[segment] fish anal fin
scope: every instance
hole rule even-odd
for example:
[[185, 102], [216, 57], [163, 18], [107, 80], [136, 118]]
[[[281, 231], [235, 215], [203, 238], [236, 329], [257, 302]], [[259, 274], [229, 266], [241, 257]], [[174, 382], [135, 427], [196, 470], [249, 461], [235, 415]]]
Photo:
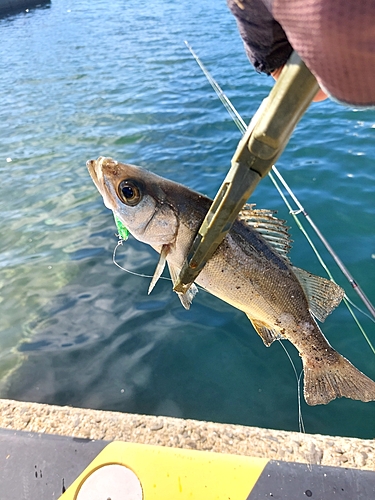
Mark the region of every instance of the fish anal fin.
[[305, 293], [309, 304], [309, 308], [311, 312], [319, 321], [323, 322], [330, 313], [338, 306], [345, 294], [345, 291], [338, 285], [332, 281], [312, 274], [302, 269], [293, 266], [293, 270]]
[[280, 334], [276, 331], [270, 328], [260, 321], [252, 318], [248, 315], [247, 316], [248, 318], [251, 322], [254, 328], [262, 339], [265, 345], [268, 347], [276, 340], [282, 338]]
[[159, 260], [158, 262], [153, 276], [148, 289], [148, 294], [150, 294], [160, 277], [164, 269], [166, 261], [166, 258], [170, 250], [170, 249], [169, 245], [163, 245], [160, 254]]
[[[189, 309], [194, 298], [198, 290], [197, 286], [193, 283], [188, 290], [184, 293], [178, 293], [178, 296], [184, 308], [188, 310]], [[172, 263], [168, 262], [167, 261], [173, 285], [177, 282], [178, 277], [179, 273], [179, 269], [175, 267]]]
[[326, 404], [335, 399], [341, 397], [367, 402], [375, 400], [375, 382], [361, 372], [356, 368], [345, 358], [333, 350], [331, 355], [329, 364], [317, 363], [315, 359], [311, 362], [303, 357], [304, 375], [304, 396], [307, 404], [311, 405]]
[[277, 212], [265, 209], [255, 209], [253, 204], [246, 204], [239, 214], [239, 219], [250, 226], [259, 233], [276, 252], [285, 260], [289, 262], [288, 254], [291, 247], [292, 240], [290, 238], [288, 231], [289, 228], [285, 225], [285, 220], [279, 219], [273, 215]]

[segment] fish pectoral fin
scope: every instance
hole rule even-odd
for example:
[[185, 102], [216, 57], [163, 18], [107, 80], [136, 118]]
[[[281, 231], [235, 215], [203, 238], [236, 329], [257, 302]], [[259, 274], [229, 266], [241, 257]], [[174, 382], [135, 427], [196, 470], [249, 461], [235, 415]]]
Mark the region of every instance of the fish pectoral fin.
[[182, 294], [183, 293], [178, 293], [178, 296], [183, 306], [186, 310], [190, 309], [190, 307], [195, 296], [198, 291], [198, 289], [194, 283], [190, 286], [190, 287], [188, 291]]
[[332, 281], [312, 274], [302, 269], [293, 266], [293, 270], [306, 295], [311, 313], [320, 321], [323, 322], [330, 313], [338, 306], [345, 294], [345, 291], [338, 285]]
[[268, 347], [276, 340], [282, 338], [282, 336], [276, 331], [268, 327], [258, 320], [256, 320], [247, 315], [248, 318], [251, 322], [254, 328], [262, 339], [265, 345]]
[[[188, 290], [184, 293], [178, 293], [178, 296], [184, 308], [188, 310], [189, 309], [194, 298], [198, 290], [197, 286], [193, 283]], [[173, 284], [174, 286], [177, 281], [179, 273], [179, 269], [169, 262], [168, 261], [168, 266]]]
[[170, 250], [170, 249], [169, 245], [163, 245], [160, 254], [159, 260], [157, 265], [153, 276], [148, 289], [148, 294], [150, 294], [160, 277], [165, 267], [166, 259], [167, 256]]

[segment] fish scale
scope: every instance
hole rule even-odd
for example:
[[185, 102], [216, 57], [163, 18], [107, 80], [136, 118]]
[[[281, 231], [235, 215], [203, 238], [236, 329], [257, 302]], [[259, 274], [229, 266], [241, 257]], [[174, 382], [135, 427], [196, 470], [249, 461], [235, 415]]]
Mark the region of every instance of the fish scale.
[[[247, 204], [226, 237], [196, 279], [196, 283], [215, 296], [244, 312], [267, 347], [277, 339], [287, 339], [296, 347], [302, 359], [304, 372], [304, 398], [309, 405], [326, 404], [335, 398], [342, 397], [365, 401], [375, 400], [375, 383], [331, 347], [314, 318], [324, 320], [340, 302], [344, 295], [343, 289], [333, 282], [293, 266], [289, 261], [287, 252], [291, 244], [287, 229], [269, 210], [256, 210]], [[174, 285], [177, 280], [184, 261], [212, 200], [182, 185], [158, 176], [137, 166], [120, 163], [110, 158], [101, 157], [87, 162], [88, 170], [107, 207], [113, 211], [115, 218], [137, 239], [152, 246], [161, 255], [149, 288], [150, 294], [167, 263]], [[197, 290], [194, 283], [187, 292], [178, 294], [183, 306], [189, 308]]]

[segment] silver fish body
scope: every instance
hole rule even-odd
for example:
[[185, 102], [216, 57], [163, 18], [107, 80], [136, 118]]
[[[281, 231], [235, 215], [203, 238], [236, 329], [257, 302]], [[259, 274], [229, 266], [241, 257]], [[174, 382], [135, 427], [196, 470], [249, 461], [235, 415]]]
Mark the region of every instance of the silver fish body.
[[[324, 321], [326, 317], [341, 301], [344, 291], [334, 283], [292, 266], [287, 257], [289, 242], [286, 227], [267, 210], [255, 210], [249, 206], [244, 210], [212, 257], [206, 264], [196, 281], [204, 289], [245, 313], [267, 347], [276, 339], [288, 339], [297, 348], [303, 361], [304, 375], [304, 394], [306, 402], [311, 405], [325, 404], [339, 396], [365, 401], [375, 400], [375, 383], [334, 350], [324, 336], [314, 318]], [[110, 158], [101, 158], [87, 162], [90, 174], [106, 205], [125, 226], [136, 239], [150, 245], [161, 255], [150, 289], [154, 286], [167, 262], [173, 283], [175, 282], [191, 244], [208, 210], [212, 200], [177, 183], [160, 177], [139, 167], [120, 163]], [[182, 304], [188, 309], [197, 290], [194, 284], [186, 294], [179, 294]]]

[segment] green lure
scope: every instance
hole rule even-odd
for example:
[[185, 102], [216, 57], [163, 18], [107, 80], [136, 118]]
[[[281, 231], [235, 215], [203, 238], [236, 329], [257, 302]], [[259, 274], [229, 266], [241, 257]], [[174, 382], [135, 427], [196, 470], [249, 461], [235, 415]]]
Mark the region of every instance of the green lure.
[[128, 238], [129, 232], [128, 230], [118, 217], [114, 214], [114, 218], [118, 232], [118, 235], [121, 240], [126, 241]]

